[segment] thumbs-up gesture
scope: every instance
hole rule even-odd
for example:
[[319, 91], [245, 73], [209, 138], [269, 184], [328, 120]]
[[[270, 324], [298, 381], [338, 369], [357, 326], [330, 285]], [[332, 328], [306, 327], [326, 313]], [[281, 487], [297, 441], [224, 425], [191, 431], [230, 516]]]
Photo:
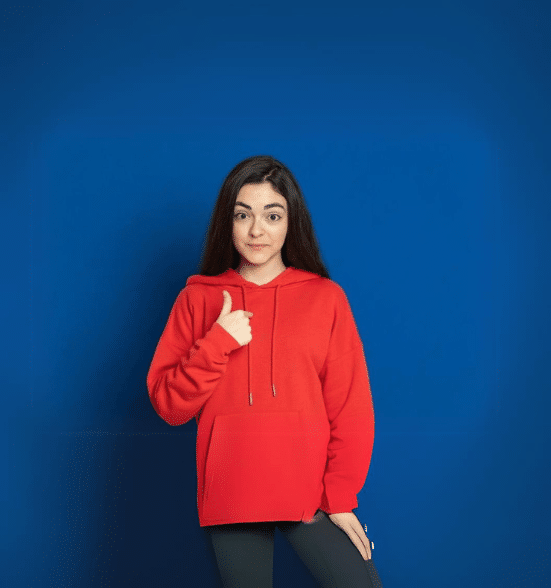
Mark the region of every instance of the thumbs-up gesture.
[[225, 330], [237, 340], [240, 345], [248, 344], [252, 339], [251, 328], [249, 324], [249, 318], [253, 316], [252, 312], [240, 310], [231, 311], [232, 303], [231, 295], [225, 289], [223, 292], [224, 299], [222, 309], [216, 322], [220, 324]]

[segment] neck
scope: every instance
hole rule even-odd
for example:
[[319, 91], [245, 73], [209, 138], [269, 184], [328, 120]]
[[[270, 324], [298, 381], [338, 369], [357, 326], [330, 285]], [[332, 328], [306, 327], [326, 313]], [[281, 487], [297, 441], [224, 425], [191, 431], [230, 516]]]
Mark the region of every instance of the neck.
[[260, 285], [271, 281], [281, 273], [286, 270], [286, 266], [281, 262], [268, 267], [258, 266], [252, 265], [242, 260], [236, 270], [244, 279]]

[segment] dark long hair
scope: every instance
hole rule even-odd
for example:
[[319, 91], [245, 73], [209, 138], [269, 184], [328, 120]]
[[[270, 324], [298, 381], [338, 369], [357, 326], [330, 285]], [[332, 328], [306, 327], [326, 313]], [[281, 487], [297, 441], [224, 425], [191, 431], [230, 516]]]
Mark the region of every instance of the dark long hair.
[[289, 169], [283, 164], [271, 156], [253, 156], [242, 161], [233, 168], [224, 181], [213, 210], [206, 238], [206, 242], [201, 260], [199, 274], [207, 276], [218, 275], [230, 268], [237, 269], [240, 261], [240, 256], [233, 243], [232, 237], [234, 208], [238, 192], [246, 184], [258, 184], [270, 181], [274, 190], [286, 199], [288, 207], [288, 227], [285, 241], [281, 251], [282, 259], [285, 266], [290, 266], [312, 272], [326, 278], [330, 277], [321, 257], [311, 218], [298, 183]]

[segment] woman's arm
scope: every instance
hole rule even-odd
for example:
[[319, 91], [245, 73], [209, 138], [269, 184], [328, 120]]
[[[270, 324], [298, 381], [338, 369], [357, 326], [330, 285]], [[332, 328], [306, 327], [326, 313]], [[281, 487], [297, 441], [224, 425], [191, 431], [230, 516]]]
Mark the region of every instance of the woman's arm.
[[340, 287], [327, 359], [320, 374], [325, 405], [330, 427], [330, 438], [328, 446], [326, 467], [324, 475], [324, 492], [321, 507], [327, 514], [349, 512], [358, 506], [357, 497], [365, 482], [369, 468], [374, 440], [374, 411], [368, 372], [361, 340], [347, 298]]
[[188, 290], [184, 288], [175, 301], [165, 328], [158, 343], [147, 377], [147, 386], [150, 400], [158, 415], [169, 424], [175, 426], [186, 423], [197, 415], [225, 372], [231, 351], [240, 347], [240, 343], [219, 324], [215, 322], [202, 338], [194, 339], [193, 335], [192, 312]]

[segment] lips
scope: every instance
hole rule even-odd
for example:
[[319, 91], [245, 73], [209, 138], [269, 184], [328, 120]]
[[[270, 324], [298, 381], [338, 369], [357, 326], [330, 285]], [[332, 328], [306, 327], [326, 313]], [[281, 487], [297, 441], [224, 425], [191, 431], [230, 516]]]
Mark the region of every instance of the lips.
[[265, 247], [269, 246], [265, 244], [248, 244], [248, 246], [254, 249], [260, 249], [264, 247]]

